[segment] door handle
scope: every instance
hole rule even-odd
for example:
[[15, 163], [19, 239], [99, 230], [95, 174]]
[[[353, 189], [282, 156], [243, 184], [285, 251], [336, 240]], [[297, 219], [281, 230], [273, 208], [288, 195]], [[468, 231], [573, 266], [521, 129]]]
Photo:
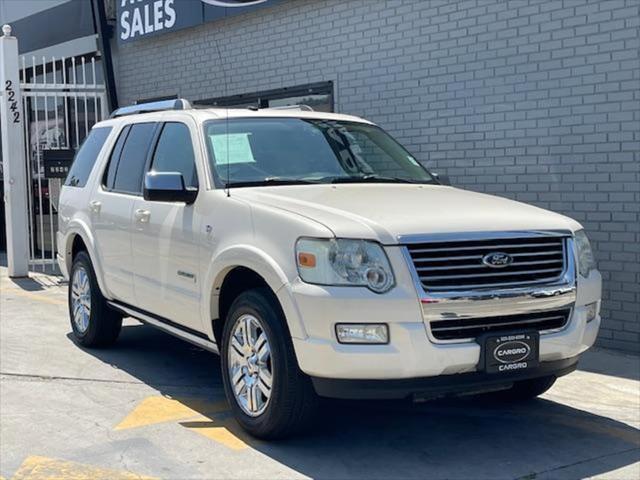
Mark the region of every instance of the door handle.
[[101, 202], [99, 201], [94, 200], [89, 202], [89, 210], [94, 213], [99, 213], [101, 209]]
[[151, 213], [149, 210], [139, 209], [138, 208], [135, 212], [135, 217], [138, 222], [143, 223], [148, 223]]

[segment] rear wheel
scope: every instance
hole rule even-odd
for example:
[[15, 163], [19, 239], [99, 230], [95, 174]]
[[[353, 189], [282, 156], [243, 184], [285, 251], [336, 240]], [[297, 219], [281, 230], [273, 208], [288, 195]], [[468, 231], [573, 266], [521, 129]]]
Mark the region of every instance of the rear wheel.
[[318, 400], [309, 378], [299, 370], [284, 317], [276, 300], [267, 288], [258, 288], [242, 293], [232, 304], [224, 326], [221, 356], [222, 360], [222, 374], [226, 395], [236, 418], [243, 428], [255, 437], [269, 439], [282, 438], [298, 431], [308, 424], [316, 408]]
[[102, 347], [111, 345], [115, 342], [120, 332], [122, 323], [122, 316], [109, 307], [99, 288], [90, 258], [86, 252], [81, 251], [74, 257], [71, 269], [68, 296], [68, 301], [70, 320], [74, 338], [76, 342], [86, 347]]

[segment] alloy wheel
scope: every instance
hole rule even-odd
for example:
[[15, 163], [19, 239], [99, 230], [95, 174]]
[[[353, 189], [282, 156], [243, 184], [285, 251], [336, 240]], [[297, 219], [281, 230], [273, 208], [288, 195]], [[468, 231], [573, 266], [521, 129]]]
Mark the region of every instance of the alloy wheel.
[[251, 314], [243, 314], [236, 320], [232, 330], [228, 352], [228, 372], [232, 390], [236, 401], [243, 411], [250, 416], [256, 417], [262, 414], [267, 408], [272, 392], [273, 373], [269, 340], [260, 320]]
[[71, 296], [72, 318], [77, 329], [80, 333], [84, 333], [88, 330], [91, 311], [91, 288], [88, 274], [84, 267], [80, 266], [74, 271], [71, 287]]

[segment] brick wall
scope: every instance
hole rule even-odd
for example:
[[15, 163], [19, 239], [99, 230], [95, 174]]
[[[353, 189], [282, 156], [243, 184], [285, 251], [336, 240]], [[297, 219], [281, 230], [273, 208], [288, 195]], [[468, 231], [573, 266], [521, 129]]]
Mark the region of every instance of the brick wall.
[[368, 117], [390, 131], [430, 168], [449, 175], [457, 186], [514, 198], [567, 214], [584, 224], [592, 240], [604, 279], [603, 327], [599, 339], [601, 345], [629, 351], [640, 351], [640, 0], [584, 1], [523, 1], [331, 0], [293, 0], [253, 13], [122, 46], [118, 53], [119, 96], [126, 102], [145, 97], [174, 94], [193, 99], [222, 96], [329, 80], [336, 81], [337, 110]]

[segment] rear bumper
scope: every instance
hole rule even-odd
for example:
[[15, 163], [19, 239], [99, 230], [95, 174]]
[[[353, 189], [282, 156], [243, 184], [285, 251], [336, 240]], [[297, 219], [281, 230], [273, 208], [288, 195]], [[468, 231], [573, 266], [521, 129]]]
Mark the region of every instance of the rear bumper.
[[350, 399], [400, 399], [412, 396], [419, 398], [431, 398], [468, 393], [477, 393], [509, 388], [513, 382], [549, 376], [559, 377], [570, 373], [577, 368], [578, 356], [571, 358], [541, 363], [539, 367], [522, 372], [499, 374], [488, 374], [484, 372], [475, 372], [431, 377], [400, 379], [376, 380], [331, 379], [327, 378], [312, 377], [312, 382], [318, 395], [331, 398]]

